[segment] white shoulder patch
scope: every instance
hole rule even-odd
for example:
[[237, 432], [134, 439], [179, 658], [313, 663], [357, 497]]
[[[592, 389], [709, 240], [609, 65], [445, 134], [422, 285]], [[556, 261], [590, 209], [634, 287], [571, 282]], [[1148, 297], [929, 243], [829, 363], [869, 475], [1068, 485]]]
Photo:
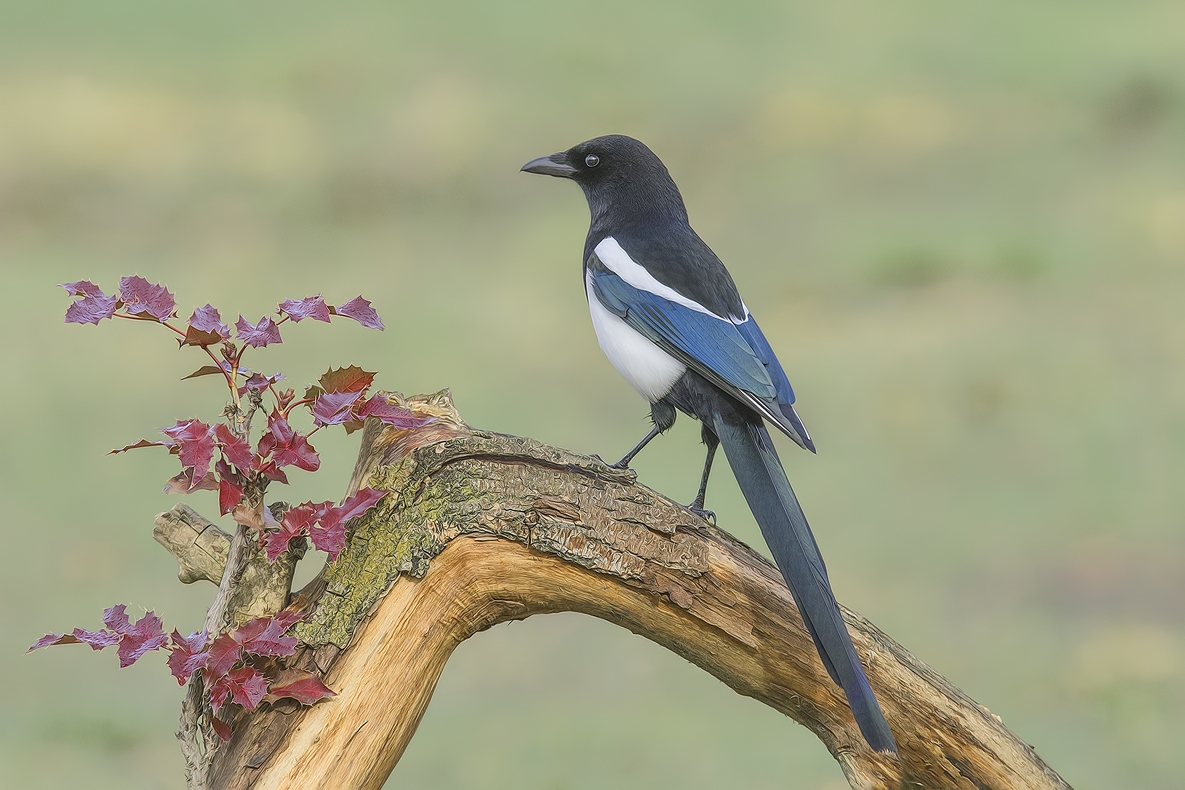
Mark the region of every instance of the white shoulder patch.
[[627, 283], [633, 287], [653, 294], [696, 311], [730, 323], [729, 319], [721, 317], [700, 304], [658, 281], [643, 267], [632, 259], [613, 237], [608, 236], [595, 246], [594, 251], [605, 267], [620, 277]]

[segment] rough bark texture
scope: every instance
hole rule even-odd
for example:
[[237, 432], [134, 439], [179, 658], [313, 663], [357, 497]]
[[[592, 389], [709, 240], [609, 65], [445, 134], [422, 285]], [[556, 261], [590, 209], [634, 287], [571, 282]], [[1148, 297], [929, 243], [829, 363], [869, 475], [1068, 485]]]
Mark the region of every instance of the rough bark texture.
[[821, 738], [854, 788], [1064, 788], [1069, 786], [993, 716], [854, 612], [843, 610], [850, 632], [900, 747], [900, 757], [873, 753], [861, 738], [842, 693], [829, 679], [776, 568], [739, 541], [633, 480], [632, 474], [531, 440], [471, 430], [459, 419], [446, 393], [400, 402], [438, 419], [427, 428], [409, 432], [367, 424], [351, 490], [364, 482], [392, 493], [353, 527], [346, 550], [289, 604], [312, 612], [295, 630], [304, 643], [293, 664], [320, 672], [339, 696], [306, 709], [277, 703], [236, 719], [234, 740], [215, 751], [210, 788], [380, 788], [417, 728], [444, 665], [457, 643], [496, 623], [540, 613], [579, 611], [617, 623], [682, 655], [732, 687], [794, 718]]

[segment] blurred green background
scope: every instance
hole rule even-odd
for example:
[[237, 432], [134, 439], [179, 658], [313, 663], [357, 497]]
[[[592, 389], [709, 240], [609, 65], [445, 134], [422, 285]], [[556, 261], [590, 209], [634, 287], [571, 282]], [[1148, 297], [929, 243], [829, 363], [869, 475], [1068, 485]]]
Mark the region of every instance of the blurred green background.
[[[106, 458], [103, 453], [187, 416], [215, 419], [224, 399], [214, 378], [180, 382], [202, 359], [146, 325], [64, 326], [62, 281], [90, 278], [110, 292], [124, 273], [168, 283], [185, 311], [208, 302], [254, 321], [283, 299], [323, 292], [331, 303], [366, 294], [388, 324], [383, 334], [346, 322], [284, 327], [286, 345], [254, 357], [300, 386], [334, 363], [378, 369], [380, 386], [416, 393], [448, 386], [471, 424], [616, 457], [645, 431], [645, 407], [598, 353], [578, 272], [588, 212], [573, 185], [519, 174], [521, 163], [601, 133], [626, 132], [650, 143], [678, 179], [696, 227], [726, 262], [789, 372], [820, 451], [816, 458], [781, 444], [788, 469], [817, 533], [839, 597], [996, 713], [1077, 788], [1173, 788], [1185, 782], [1185, 6], [1178, 2], [795, 4], [776, 2], [261, 3], [5, 2], [0, 7], [0, 498], [6, 562], [0, 583], [0, 786], [16, 788], [180, 788], [182, 762], [172, 736], [182, 694], [156, 655], [123, 672], [112, 655], [68, 647], [23, 654], [45, 631], [98, 625], [101, 608], [122, 601], [188, 631], [198, 626], [213, 589], [178, 585], [173, 560], [150, 539], [152, 517], [176, 501], [158, 493], [176, 461], [153, 451]], [[554, 616], [498, 627], [460, 646], [390, 786], [417, 788], [839, 788], [846, 785], [828, 753], [808, 732], [640, 638], [588, 617]], [[697, 428], [686, 419], [637, 461], [642, 481], [684, 502], [693, 496], [701, 460]], [[356, 436], [318, 440], [324, 472], [295, 478], [291, 498], [337, 498], [356, 455]], [[708, 497], [723, 526], [759, 548], [761, 537], [724, 468]], [[212, 516], [214, 497], [199, 493], [191, 503]]]

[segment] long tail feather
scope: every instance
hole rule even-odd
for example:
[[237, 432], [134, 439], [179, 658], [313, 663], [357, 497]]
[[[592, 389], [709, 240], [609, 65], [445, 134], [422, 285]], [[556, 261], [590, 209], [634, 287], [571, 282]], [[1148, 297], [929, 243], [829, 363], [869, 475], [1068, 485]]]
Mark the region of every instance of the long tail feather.
[[796, 602], [828, 674], [844, 691], [856, 721], [867, 742], [877, 751], [896, 752], [895, 741], [879, 705], [870, 687], [843, 620], [830, 586], [823, 560], [803, 512], [790, 485], [765, 426], [756, 415], [738, 421], [735, 413], [727, 416], [716, 414], [713, 426], [744, 495], [783, 576]]

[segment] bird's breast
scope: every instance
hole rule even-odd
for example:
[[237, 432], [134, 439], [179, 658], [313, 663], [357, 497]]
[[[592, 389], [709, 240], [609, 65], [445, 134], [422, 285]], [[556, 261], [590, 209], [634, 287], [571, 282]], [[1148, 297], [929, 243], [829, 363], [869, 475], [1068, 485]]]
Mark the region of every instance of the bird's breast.
[[656, 402], [667, 395], [687, 368], [626, 323], [623, 319], [611, 312], [601, 303], [594, 290], [590, 274], [586, 278], [586, 287], [591, 318], [601, 348], [613, 366], [641, 396], [652, 402]]

